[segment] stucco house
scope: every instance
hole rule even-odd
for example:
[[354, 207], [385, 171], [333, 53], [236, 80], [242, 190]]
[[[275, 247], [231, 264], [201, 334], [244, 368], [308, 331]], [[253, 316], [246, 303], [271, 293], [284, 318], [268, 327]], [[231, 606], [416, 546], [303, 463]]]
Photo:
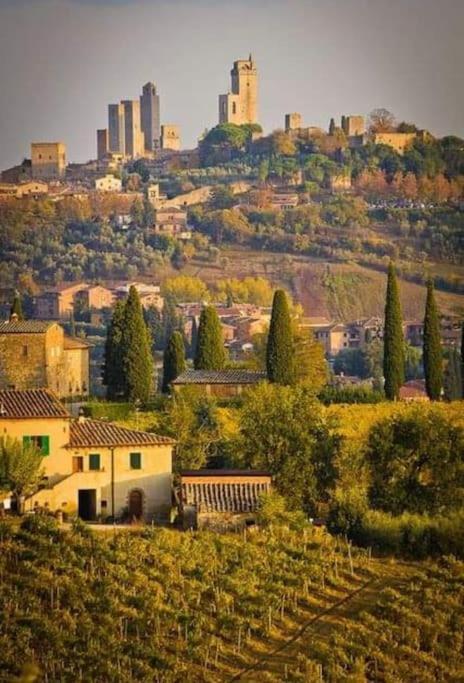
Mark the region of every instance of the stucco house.
[[25, 444], [33, 443], [42, 450], [44, 477], [42, 487], [25, 502], [26, 511], [44, 507], [52, 512], [62, 511], [89, 521], [119, 517], [143, 519], [147, 521], [166, 519], [171, 508], [172, 462], [173, 440], [163, 436], [124, 428], [110, 422], [81, 418], [73, 420], [56, 395], [46, 389], [0, 390], [0, 438], [9, 436]]

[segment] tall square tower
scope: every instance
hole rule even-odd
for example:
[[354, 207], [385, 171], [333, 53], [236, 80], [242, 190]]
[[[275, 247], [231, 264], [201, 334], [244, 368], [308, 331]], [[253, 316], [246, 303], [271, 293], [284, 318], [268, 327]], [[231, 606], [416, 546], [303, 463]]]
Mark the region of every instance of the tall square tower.
[[219, 95], [219, 123], [233, 123], [237, 125], [250, 124], [258, 122], [258, 78], [256, 65], [250, 53], [249, 60], [239, 60], [235, 61], [231, 72], [231, 91], [223, 95]]
[[157, 93], [155, 83], [149, 82], [143, 86], [142, 93], [140, 97], [141, 128], [144, 135], [145, 149], [149, 151], [153, 151], [159, 147], [160, 143], [160, 107], [159, 96]]

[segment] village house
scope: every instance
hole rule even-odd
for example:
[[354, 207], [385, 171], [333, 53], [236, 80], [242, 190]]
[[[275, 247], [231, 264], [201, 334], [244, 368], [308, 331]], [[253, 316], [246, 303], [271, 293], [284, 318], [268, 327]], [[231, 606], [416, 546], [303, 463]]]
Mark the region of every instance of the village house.
[[111, 174], [106, 175], [95, 179], [95, 187], [96, 191], [101, 192], [120, 192], [122, 188], [122, 183], [120, 179]]
[[23, 445], [34, 444], [42, 451], [44, 479], [40, 489], [25, 501], [26, 512], [39, 508], [54, 512], [60, 511], [71, 516], [78, 515], [82, 520], [91, 521], [108, 518], [141, 519], [146, 521], [167, 519], [171, 508], [172, 482], [172, 453], [174, 441], [167, 437], [121, 427], [109, 422], [82, 418], [72, 419], [56, 396], [45, 388], [21, 391], [10, 390], [0, 391], [0, 435], [18, 439]]
[[0, 183], [0, 200], [5, 199], [10, 199], [37, 198], [48, 194], [49, 188], [47, 183], [37, 180], [26, 180], [28, 181], [17, 183]]
[[65, 283], [51, 290], [45, 292], [36, 297], [35, 304], [35, 317], [41, 320], [68, 320], [74, 314], [76, 309], [85, 311], [96, 310], [101, 310], [111, 307], [113, 302], [113, 293], [107, 288], [100, 285], [94, 285], [82, 283]]
[[144, 309], [154, 307], [161, 311], [164, 304], [164, 299], [160, 292], [160, 285], [152, 285], [139, 282], [129, 282], [125, 284], [117, 287], [113, 290], [115, 298], [118, 300], [125, 300], [127, 297], [130, 289], [133, 285], [138, 292], [141, 304]]
[[266, 373], [239, 369], [231, 369], [229, 370], [214, 371], [200, 370], [187, 370], [179, 375], [172, 383], [172, 387], [176, 393], [183, 388], [192, 386], [196, 387], [203, 393], [208, 396], [215, 396], [225, 398], [237, 396], [241, 394], [246, 389], [266, 380]]
[[262, 496], [270, 492], [271, 488], [271, 476], [269, 472], [250, 470], [232, 470], [190, 470], [181, 472], [178, 497], [181, 516], [184, 528], [190, 528], [238, 526], [245, 526], [254, 521]]
[[20, 321], [13, 318], [9, 321], [0, 323], [0, 389], [29, 389], [43, 387], [51, 389], [60, 397], [87, 396], [89, 392], [89, 365], [90, 345], [84, 340], [66, 336], [62, 327], [57, 323], [49, 321]]
[[187, 222], [187, 211], [183, 209], [172, 206], [170, 207], [156, 208], [154, 228], [155, 233], [177, 237], [181, 239], [189, 239], [191, 236], [191, 231]]

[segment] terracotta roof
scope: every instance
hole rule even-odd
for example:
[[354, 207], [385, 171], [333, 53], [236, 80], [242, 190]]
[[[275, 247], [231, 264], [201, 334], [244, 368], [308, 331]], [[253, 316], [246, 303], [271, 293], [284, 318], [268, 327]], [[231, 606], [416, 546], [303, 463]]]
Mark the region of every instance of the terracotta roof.
[[266, 373], [239, 369], [233, 369], [229, 370], [214, 371], [200, 370], [188, 370], [182, 373], [172, 384], [176, 385], [209, 384], [255, 384], [266, 379]]
[[199, 469], [195, 470], [181, 470], [181, 477], [252, 477], [271, 477], [270, 472], [262, 470], [231, 469], [230, 469]]
[[76, 420], [71, 423], [69, 448], [84, 447], [139, 446], [166, 445], [174, 443], [174, 440], [168, 437], [145, 432], [128, 429], [109, 422], [86, 419], [82, 421]]
[[419, 399], [428, 400], [428, 396], [426, 392], [424, 380], [410, 380], [403, 385], [400, 389], [399, 394], [399, 398], [404, 400], [411, 399]]
[[[261, 495], [268, 492], [271, 487], [271, 478], [267, 473], [258, 473], [261, 475], [270, 477], [266, 481], [254, 481], [257, 473], [242, 470], [233, 475], [233, 471], [229, 471], [229, 475], [225, 475], [223, 481], [215, 481], [209, 482], [189, 480], [192, 473], [183, 473], [181, 479], [180, 495], [182, 505], [195, 506], [198, 512], [217, 512], [240, 513], [255, 512], [258, 508]], [[216, 477], [223, 475], [225, 471], [203, 471], [198, 471], [198, 476], [206, 476], [210, 473]], [[246, 477], [245, 481], [236, 482], [239, 475]], [[234, 476], [236, 481], [228, 481], [226, 476]]]
[[52, 324], [57, 324], [51, 321], [45, 321], [31, 320], [19, 321], [5, 321], [0, 323], [0, 334], [4, 334], [13, 333], [17, 334], [24, 333], [24, 334], [45, 333]]
[[0, 418], [6, 419], [15, 418], [46, 418], [69, 417], [69, 413], [59, 400], [57, 396], [47, 389], [30, 389], [26, 390], [0, 390]]
[[64, 336], [64, 350], [73, 349], [84, 349], [89, 348], [93, 345], [86, 341], [86, 340], [74, 337]]

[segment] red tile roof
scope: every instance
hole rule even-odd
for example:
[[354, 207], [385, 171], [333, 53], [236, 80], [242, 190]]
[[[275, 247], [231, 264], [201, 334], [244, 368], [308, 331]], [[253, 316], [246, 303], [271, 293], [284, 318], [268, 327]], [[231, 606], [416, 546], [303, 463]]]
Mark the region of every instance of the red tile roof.
[[0, 334], [6, 334], [10, 333], [17, 334], [25, 333], [29, 334], [36, 333], [44, 333], [48, 330], [50, 326], [57, 323], [50, 321], [27, 320], [23, 321], [15, 320], [10, 321], [5, 321], [0, 323]]
[[7, 419], [16, 418], [20, 419], [35, 418], [64, 418], [69, 417], [69, 414], [56, 395], [47, 389], [30, 389], [26, 390], [0, 390], [0, 419]]
[[128, 429], [109, 422], [88, 419], [72, 421], [70, 429], [70, 441], [68, 445], [69, 448], [83, 447], [106, 447], [129, 446], [143, 446], [164, 445], [175, 444], [174, 440], [169, 437], [157, 435], [152, 433]]

